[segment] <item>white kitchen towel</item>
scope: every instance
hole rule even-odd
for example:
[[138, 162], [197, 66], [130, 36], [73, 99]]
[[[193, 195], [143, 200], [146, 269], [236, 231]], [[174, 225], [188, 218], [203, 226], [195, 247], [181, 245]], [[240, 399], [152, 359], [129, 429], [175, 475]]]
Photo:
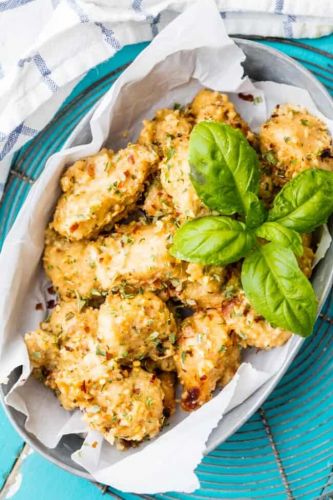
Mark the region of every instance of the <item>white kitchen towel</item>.
[[[194, 0], [0, 0], [0, 198], [3, 191], [13, 153], [34, 136], [45, 126], [83, 75], [91, 68], [109, 58], [124, 45], [152, 39], [161, 29], [191, 4]], [[216, 0], [228, 33], [235, 34], [293, 37], [317, 37], [331, 33], [333, 29], [333, 0]]]

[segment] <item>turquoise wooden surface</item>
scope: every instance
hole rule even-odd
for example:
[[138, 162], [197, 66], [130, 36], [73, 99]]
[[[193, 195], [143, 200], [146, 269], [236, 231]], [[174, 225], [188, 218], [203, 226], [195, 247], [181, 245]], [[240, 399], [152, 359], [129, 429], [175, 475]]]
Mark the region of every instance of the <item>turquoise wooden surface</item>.
[[[247, 498], [304, 499], [333, 498], [333, 429], [331, 424], [333, 416], [333, 340], [333, 301], [332, 295], [323, 309], [321, 320], [317, 322], [315, 333], [305, 344], [302, 350], [277, 388], [263, 406], [236, 434], [206, 457], [198, 468], [202, 488], [190, 496], [195, 499], [214, 498], [242, 499]], [[92, 70], [78, 85], [66, 101], [57, 117], [40, 137], [23, 148], [15, 155], [12, 174], [7, 185], [5, 198], [0, 206], [0, 245], [11, 226], [31, 186], [31, 182], [39, 176], [48, 155], [59, 149], [75, 125], [110, 86], [119, 73], [123, 65], [129, 63], [147, 44], [139, 44], [122, 49], [115, 57]], [[19, 500], [56, 500], [99, 499], [104, 495], [97, 486], [71, 475], [48, 462], [35, 453], [30, 453], [22, 440], [12, 428], [2, 410], [0, 408], [0, 498], [10, 497]], [[301, 40], [309, 45], [329, 52], [331, 57], [279, 42], [264, 42], [277, 48], [300, 60], [311, 70], [326, 77], [320, 79], [333, 93], [333, 76], [321, 68], [333, 69], [329, 66], [333, 61], [333, 35], [316, 40]], [[188, 499], [190, 495], [168, 493], [156, 496], [160, 499]], [[115, 497], [135, 500], [138, 496], [108, 491]]]

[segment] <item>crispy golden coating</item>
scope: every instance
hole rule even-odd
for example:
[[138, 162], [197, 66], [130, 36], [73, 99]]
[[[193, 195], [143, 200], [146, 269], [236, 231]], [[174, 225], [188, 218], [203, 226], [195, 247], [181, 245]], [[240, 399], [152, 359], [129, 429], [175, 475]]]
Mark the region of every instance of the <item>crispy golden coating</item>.
[[45, 245], [43, 261], [45, 272], [52, 282], [55, 289], [63, 299], [74, 298], [78, 295], [84, 298], [92, 296], [92, 291], [97, 291], [100, 287], [96, 276], [95, 265], [94, 261], [90, 259], [89, 246], [86, 241], [82, 241], [72, 242], [62, 237], [48, 227], [45, 234]]
[[90, 256], [96, 266], [96, 276], [103, 289], [109, 290], [117, 286], [131, 285], [137, 288], [144, 286], [150, 289], [157, 289], [169, 281], [180, 277], [183, 273], [184, 264], [172, 257], [168, 252], [176, 226], [167, 220], [159, 220], [154, 223], [147, 223], [143, 221], [133, 222], [127, 225], [119, 226], [117, 232], [90, 245]]
[[133, 144], [115, 154], [105, 149], [94, 156], [78, 161], [68, 168], [61, 180], [61, 186], [64, 193], [59, 200], [54, 214], [53, 227], [57, 232], [71, 240], [79, 240], [96, 236], [102, 228], [114, 222], [124, 216], [137, 200], [144, 188], [144, 184], [148, 176], [156, 165], [157, 157], [153, 150], [137, 144]]
[[116, 377], [106, 382], [102, 389], [95, 394], [95, 405], [87, 407], [84, 414], [84, 418], [88, 423], [90, 427], [101, 432], [112, 445], [115, 439], [129, 441], [141, 441], [147, 438], [152, 438], [159, 432], [163, 422], [163, 401], [164, 395], [160, 380], [153, 374], [148, 373], [140, 368], [135, 368], [127, 377], [123, 376], [119, 381]]
[[100, 308], [98, 319], [98, 339], [107, 346], [107, 352], [116, 359], [129, 360], [136, 360], [148, 357], [152, 359], [167, 358], [173, 355], [173, 345], [176, 339], [177, 329], [173, 315], [162, 300], [151, 292], [145, 292], [132, 297], [122, 297], [118, 295], [109, 295]]
[[278, 105], [274, 110], [272, 115], [268, 121], [262, 125], [259, 138], [261, 152], [267, 165], [272, 169], [269, 175], [275, 185], [282, 186], [289, 180], [298, 173], [309, 168], [319, 168], [329, 170], [333, 170], [333, 158], [332, 139], [326, 125], [319, 119], [308, 112], [305, 108], [289, 104]]
[[146, 214], [151, 217], [159, 217], [171, 215], [175, 215], [175, 206], [174, 208], [172, 197], [167, 194], [162, 185], [160, 180], [160, 176], [156, 176], [155, 178], [148, 188], [146, 194], [144, 202], [142, 207]]
[[209, 213], [209, 209], [205, 206], [199, 198], [194, 188], [190, 179], [190, 166], [188, 161], [189, 147], [189, 143], [188, 138], [176, 141], [174, 141], [173, 146], [169, 153], [160, 164], [161, 174], [161, 184], [165, 191], [171, 198], [177, 214], [181, 219], [192, 218]]
[[153, 146], [158, 154], [161, 156], [168, 156], [172, 150], [174, 140], [183, 137], [188, 137], [193, 127], [194, 122], [192, 116], [179, 109], [174, 110], [170, 109], [161, 109], [156, 112], [155, 117], [151, 120], [144, 120], [143, 127], [138, 139], [138, 143], [149, 147]]
[[229, 99], [227, 95], [219, 92], [208, 89], [201, 89], [195, 97], [189, 107], [189, 111], [194, 115], [196, 122], [206, 121], [214, 121], [226, 123], [233, 127], [241, 130], [250, 143], [255, 144], [256, 140], [255, 136], [250, 129], [248, 125], [242, 118], [236, 110], [233, 103]]
[[188, 411], [194, 410], [209, 400], [219, 381], [223, 385], [227, 384], [237, 370], [240, 364], [240, 350], [233, 335], [229, 335], [222, 314], [216, 310], [212, 309], [204, 311], [200, 311], [185, 320], [182, 326], [179, 338], [177, 351], [175, 358], [178, 376], [183, 387], [181, 402], [183, 408]]

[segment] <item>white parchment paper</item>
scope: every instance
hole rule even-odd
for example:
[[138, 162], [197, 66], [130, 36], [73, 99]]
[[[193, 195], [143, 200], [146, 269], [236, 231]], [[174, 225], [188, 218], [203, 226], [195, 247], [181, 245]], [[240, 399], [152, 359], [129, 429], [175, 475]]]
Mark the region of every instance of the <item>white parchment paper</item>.
[[[112, 447], [96, 432], [88, 431], [78, 411], [72, 414], [62, 409], [52, 392], [31, 377], [29, 360], [23, 337], [26, 332], [36, 328], [45, 315], [45, 311], [35, 311], [36, 302], [46, 304], [48, 286], [40, 263], [44, 241], [44, 230], [52, 214], [59, 192], [59, 179], [64, 167], [77, 159], [95, 153], [104, 145], [117, 149], [137, 137], [142, 119], [152, 117], [157, 108], [172, 106], [174, 102], [187, 103], [202, 86], [226, 92], [253, 129], [257, 130], [277, 103], [289, 102], [304, 105], [312, 112], [322, 118], [333, 133], [333, 123], [320, 114], [307, 92], [301, 89], [269, 82], [251, 83], [248, 78], [242, 78], [244, 54], [226, 34], [223, 23], [213, 1], [205, 0], [194, 4], [161, 32], [122, 75], [98, 105], [91, 117], [90, 130], [81, 123], [69, 142], [72, 147], [54, 155], [47, 161], [43, 173], [32, 189], [4, 245], [0, 258], [0, 380], [4, 381], [16, 367], [22, 366], [22, 375], [6, 397], [6, 402], [27, 416], [26, 429], [35, 435], [47, 447], [55, 447], [62, 435], [72, 433], [84, 433], [86, 437], [83, 447], [74, 453], [73, 459], [93, 475], [94, 479], [124, 491], [151, 494], [164, 491], [176, 491], [191, 492], [200, 486], [194, 471], [202, 457], [208, 437], [227, 411], [243, 402], [282, 367], [288, 355], [290, 344], [267, 352], [245, 352], [244, 361], [232, 381], [208, 403], [190, 415], [179, 410], [158, 438], [133, 450], [121, 452]], [[254, 103], [239, 99], [238, 92], [250, 93], [257, 98]], [[123, 131], [129, 130], [129, 136], [124, 140]]]

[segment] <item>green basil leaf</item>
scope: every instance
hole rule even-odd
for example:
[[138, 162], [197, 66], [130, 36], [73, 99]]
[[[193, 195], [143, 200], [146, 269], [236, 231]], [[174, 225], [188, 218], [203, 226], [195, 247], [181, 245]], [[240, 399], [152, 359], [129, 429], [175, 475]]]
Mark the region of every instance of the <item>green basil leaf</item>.
[[285, 227], [276, 222], [266, 222], [256, 230], [256, 235], [261, 238], [264, 238], [265, 240], [272, 241], [279, 244], [284, 247], [289, 248], [296, 254], [294, 255], [301, 256], [303, 253], [303, 248], [302, 239], [299, 233], [287, 227]]
[[276, 221], [285, 226], [300, 232], [311, 232], [317, 227], [325, 223], [330, 215], [333, 211], [333, 172], [317, 169], [309, 169], [302, 172], [285, 185], [275, 198], [272, 209], [269, 212], [268, 221]]
[[275, 243], [269, 243], [260, 247], [245, 258], [242, 269], [241, 278], [244, 291], [253, 308], [268, 321], [274, 325], [293, 332], [305, 337], [312, 333], [317, 311], [317, 300], [313, 289], [310, 283], [299, 268], [296, 258], [292, 251]]
[[189, 221], [179, 228], [175, 234], [170, 252], [175, 257], [190, 262], [196, 262], [205, 264], [226, 265], [237, 261], [246, 255], [251, 250], [255, 243], [255, 236], [243, 223], [227, 217], [217, 216], [207, 216]]
[[226, 124], [215, 122], [201, 122], [194, 127], [190, 137], [189, 153], [190, 173], [192, 183], [198, 195], [205, 205], [212, 209], [228, 215], [236, 213], [247, 214], [250, 205], [246, 199], [246, 193], [258, 194], [259, 184], [259, 163], [257, 155], [241, 132]]

